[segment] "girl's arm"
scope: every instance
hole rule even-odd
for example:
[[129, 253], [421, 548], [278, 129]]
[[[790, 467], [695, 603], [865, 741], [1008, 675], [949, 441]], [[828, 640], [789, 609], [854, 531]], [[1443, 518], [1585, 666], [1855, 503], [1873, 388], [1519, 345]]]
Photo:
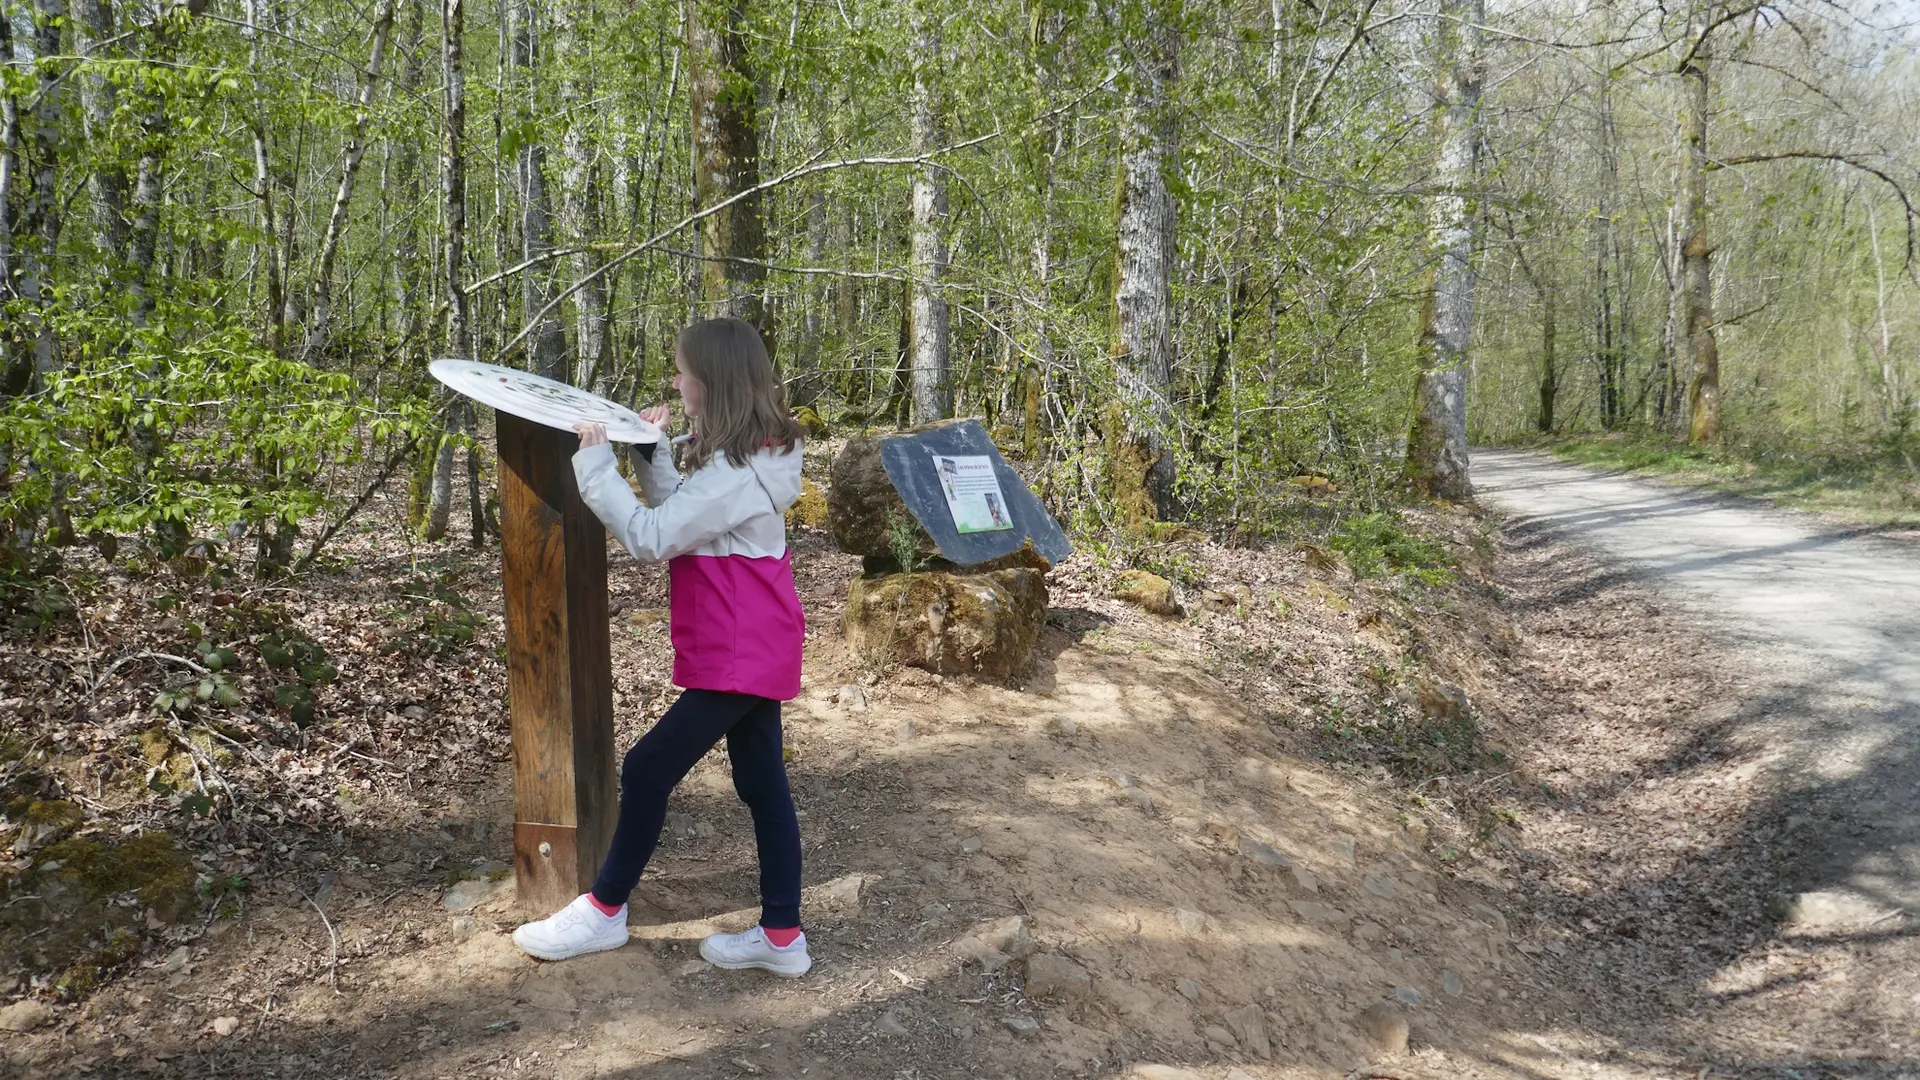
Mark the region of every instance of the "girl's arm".
[[616, 468], [610, 445], [604, 443], [583, 447], [572, 459], [582, 499], [633, 556], [644, 561], [663, 561], [693, 550], [734, 529], [757, 514], [766, 512], [765, 501], [747, 489], [757, 483], [751, 469], [704, 468], [682, 483], [655, 508], [642, 506]]
[[683, 480], [673, 463], [673, 453], [671, 444], [663, 439], [660, 443], [654, 444], [650, 454], [644, 454], [643, 467], [634, 469], [648, 507], [659, 508], [681, 487]]

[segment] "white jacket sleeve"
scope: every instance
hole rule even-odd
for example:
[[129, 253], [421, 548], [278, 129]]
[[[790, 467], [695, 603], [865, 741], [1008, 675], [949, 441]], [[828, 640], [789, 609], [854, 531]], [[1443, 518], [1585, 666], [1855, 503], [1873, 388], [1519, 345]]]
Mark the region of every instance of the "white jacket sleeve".
[[758, 513], [765, 513], [765, 500], [751, 498], [745, 488], [757, 482], [750, 469], [705, 468], [683, 482], [656, 508], [643, 507], [617, 471], [610, 445], [603, 444], [578, 451], [572, 459], [582, 499], [633, 556], [644, 561], [663, 561], [694, 550], [731, 531]]
[[683, 481], [673, 462], [673, 444], [664, 439], [655, 446], [651, 461], [641, 458], [634, 463], [640, 467], [635, 470], [644, 497], [648, 506], [658, 508], [679, 489]]

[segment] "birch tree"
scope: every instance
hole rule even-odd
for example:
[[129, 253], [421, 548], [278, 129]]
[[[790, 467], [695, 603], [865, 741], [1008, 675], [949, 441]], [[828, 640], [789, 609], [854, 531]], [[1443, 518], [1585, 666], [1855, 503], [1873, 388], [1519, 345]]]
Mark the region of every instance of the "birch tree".
[[1467, 354], [1475, 300], [1474, 258], [1477, 246], [1477, 217], [1469, 206], [1470, 189], [1477, 176], [1480, 98], [1483, 74], [1481, 48], [1483, 0], [1442, 0], [1435, 27], [1435, 115], [1439, 136], [1433, 183], [1440, 193], [1433, 198], [1428, 242], [1433, 262], [1422, 311], [1413, 425], [1406, 454], [1406, 476], [1415, 493], [1455, 501], [1471, 498], [1466, 420]]
[[[913, 355], [912, 360], [913, 420], [923, 424], [952, 415], [952, 395], [949, 380], [949, 312], [943, 289], [949, 259], [945, 235], [948, 215], [946, 180], [940, 165], [927, 161], [916, 168], [912, 191], [913, 236], [911, 266]], [[940, 60], [941, 36], [940, 16], [929, 0], [914, 0], [912, 11], [912, 134], [914, 154], [926, 156], [942, 143], [940, 83], [942, 76]]]

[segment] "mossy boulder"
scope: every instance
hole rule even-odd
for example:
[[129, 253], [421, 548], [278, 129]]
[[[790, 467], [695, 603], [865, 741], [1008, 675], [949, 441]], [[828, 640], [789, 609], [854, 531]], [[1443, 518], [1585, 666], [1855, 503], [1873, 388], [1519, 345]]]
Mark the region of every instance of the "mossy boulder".
[[832, 463], [827, 494], [827, 527], [839, 549], [851, 555], [896, 559], [909, 555], [917, 561], [939, 558], [938, 546], [910, 512], [886, 472], [882, 454], [882, 437], [850, 438]]
[[934, 571], [857, 578], [851, 588], [844, 621], [848, 645], [856, 652], [882, 662], [900, 662], [943, 674], [969, 673], [997, 678], [1009, 675], [1026, 663], [1043, 627], [1048, 598], [1043, 570], [1018, 566], [974, 575]]
[[49, 975], [64, 997], [84, 997], [139, 957], [149, 910], [160, 920], [176, 922], [191, 916], [197, 907], [196, 868], [167, 833], [154, 831], [111, 844], [90, 836], [69, 837], [35, 852], [31, 866], [15, 876], [0, 876], [0, 969]]
[[1135, 569], [1122, 572], [1114, 587], [1113, 594], [1118, 598], [1134, 603], [1150, 613], [1170, 616], [1180, 614], [1181, 609], [1170, 582], [1160, 576], [1147, 571]]
[[828, 516], [828, 503], [826, 495], [813, 481], [803, 478], [801, 494], [786, 512], [786, 522], [789, 528], [802, 527], [818, 528], [826, 524]]

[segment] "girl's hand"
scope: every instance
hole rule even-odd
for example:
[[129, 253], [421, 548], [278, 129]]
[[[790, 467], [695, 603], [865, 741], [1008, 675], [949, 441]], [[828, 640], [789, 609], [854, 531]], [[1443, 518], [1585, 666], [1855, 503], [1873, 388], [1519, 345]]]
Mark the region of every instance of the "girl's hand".
[[595, 446], [607, 444], [609, 440], [604, 425], [596, 423], [579, 423], [573, 428], [580, 439], [580, 448], [584, 449]]
[[670, 417], [669, 406], [662, 404], [642, 410], [638, 415], [644, 420], [664, 429]]

